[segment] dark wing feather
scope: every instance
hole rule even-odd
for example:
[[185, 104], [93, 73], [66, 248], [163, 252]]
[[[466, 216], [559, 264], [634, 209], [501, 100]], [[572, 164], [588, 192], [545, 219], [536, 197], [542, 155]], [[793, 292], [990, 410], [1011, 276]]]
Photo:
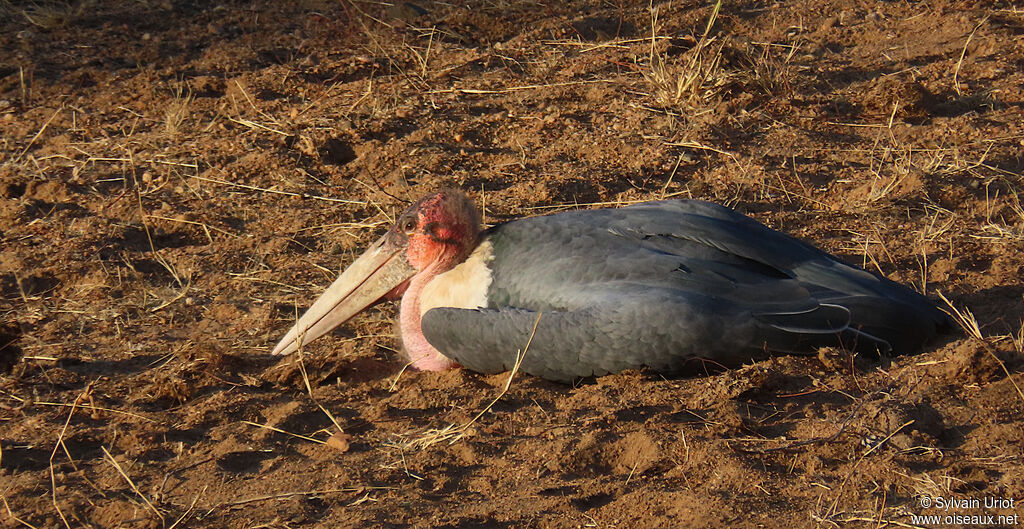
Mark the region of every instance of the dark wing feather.
[[[720, 250], [726, 254], [747, 260], [756, 267], [767, 266], [801, 282], [821, 301], [843, 305], [851, 310], [853, 325], [890, 330], [884, 333], [894, 343], [907, 344], [896, 349], [904, 351], [920, 348], [925, 340], [950, 323], [948, 316], [920, 294], [885, 278], [848, 264], [813, 246], [765, 226], [728, 208], [704, 201], [666, 201], [637, 205], [636, 209], [646, 209], [648, 214], [620, 216], [613, 228], [645, 240], [650, 246], [671, 251], [680, 246], [679, 241], [695, 241]], [[914, 340], [906, 340], [906, 335], [922, 337]]]

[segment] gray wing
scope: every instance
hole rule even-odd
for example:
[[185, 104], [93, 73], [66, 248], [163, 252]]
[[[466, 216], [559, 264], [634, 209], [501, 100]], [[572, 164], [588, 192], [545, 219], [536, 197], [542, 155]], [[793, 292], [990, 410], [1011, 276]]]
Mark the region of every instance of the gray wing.
[[[475, 371], [494, 373], [510, 369], [529, 340], [529, 348], [523, 357], [521, 371], [552, 380], [564, 381], [646, 367], [662, 373], [703, 372], [703, 364], [732, 366], [766, 357], [772, 352], [812, 351], [824, 345], [835, 345], [885, 347], [880, 342], [849, 328], [849, 312], [841, 306], [819, 304], [795, 283], [789, 283], [793, 291], [785, 303], [770, 301], [740, 303], [679, 291], [656, 289], [634, 284], [610, 285], [591, 306], [569, 311], [537, 311], [519, 308], [477, 309], [435, 308], [423, 315], [422, 329], [427, 340], [446, 356]], [[531, 341], [534, 323], [538, 325]]]

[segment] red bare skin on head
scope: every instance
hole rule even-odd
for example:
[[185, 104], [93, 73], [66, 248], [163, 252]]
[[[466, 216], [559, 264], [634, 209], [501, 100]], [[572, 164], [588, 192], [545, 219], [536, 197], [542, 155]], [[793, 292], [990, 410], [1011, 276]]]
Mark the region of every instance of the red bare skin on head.
[[462, 193], [445, 190], [429, 195], [410, 207], [401, 217], [395, 228], [404, 230], [409, 240], [407, 254], [410, 264], [422, 271], [433, 265], [438, 273], [448, 270], [466, 258], [475, 246], [478, 238], [480, 222], [478, 213], [472, 203]]

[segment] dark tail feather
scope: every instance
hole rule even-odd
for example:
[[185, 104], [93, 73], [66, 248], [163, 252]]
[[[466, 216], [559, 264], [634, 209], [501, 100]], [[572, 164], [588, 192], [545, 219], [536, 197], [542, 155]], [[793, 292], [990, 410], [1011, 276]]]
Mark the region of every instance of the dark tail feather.
[[884, 341], [891, 345], [892, 352], [898, 354], [919, 352], [928, 340], [949, 325], [948, 317], [936, 308], [925, 298], [921, 297], [922, 303], [910, 304], [901, 300], [883, 299], [871, 296], [849, 296], [828, 301], [844, 306], [850, 311], [850, 327], [862, 335], [867, 335], [876, 340]]

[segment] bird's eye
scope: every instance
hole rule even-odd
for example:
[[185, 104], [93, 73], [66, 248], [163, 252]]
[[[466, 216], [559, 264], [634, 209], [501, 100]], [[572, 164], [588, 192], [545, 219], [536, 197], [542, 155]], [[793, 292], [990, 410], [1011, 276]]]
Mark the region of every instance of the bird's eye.
[[417, 224], [416, 219], [410, 217], [401, 222], [401, 227], [406, 234], [410, 234], [416, 230]]

